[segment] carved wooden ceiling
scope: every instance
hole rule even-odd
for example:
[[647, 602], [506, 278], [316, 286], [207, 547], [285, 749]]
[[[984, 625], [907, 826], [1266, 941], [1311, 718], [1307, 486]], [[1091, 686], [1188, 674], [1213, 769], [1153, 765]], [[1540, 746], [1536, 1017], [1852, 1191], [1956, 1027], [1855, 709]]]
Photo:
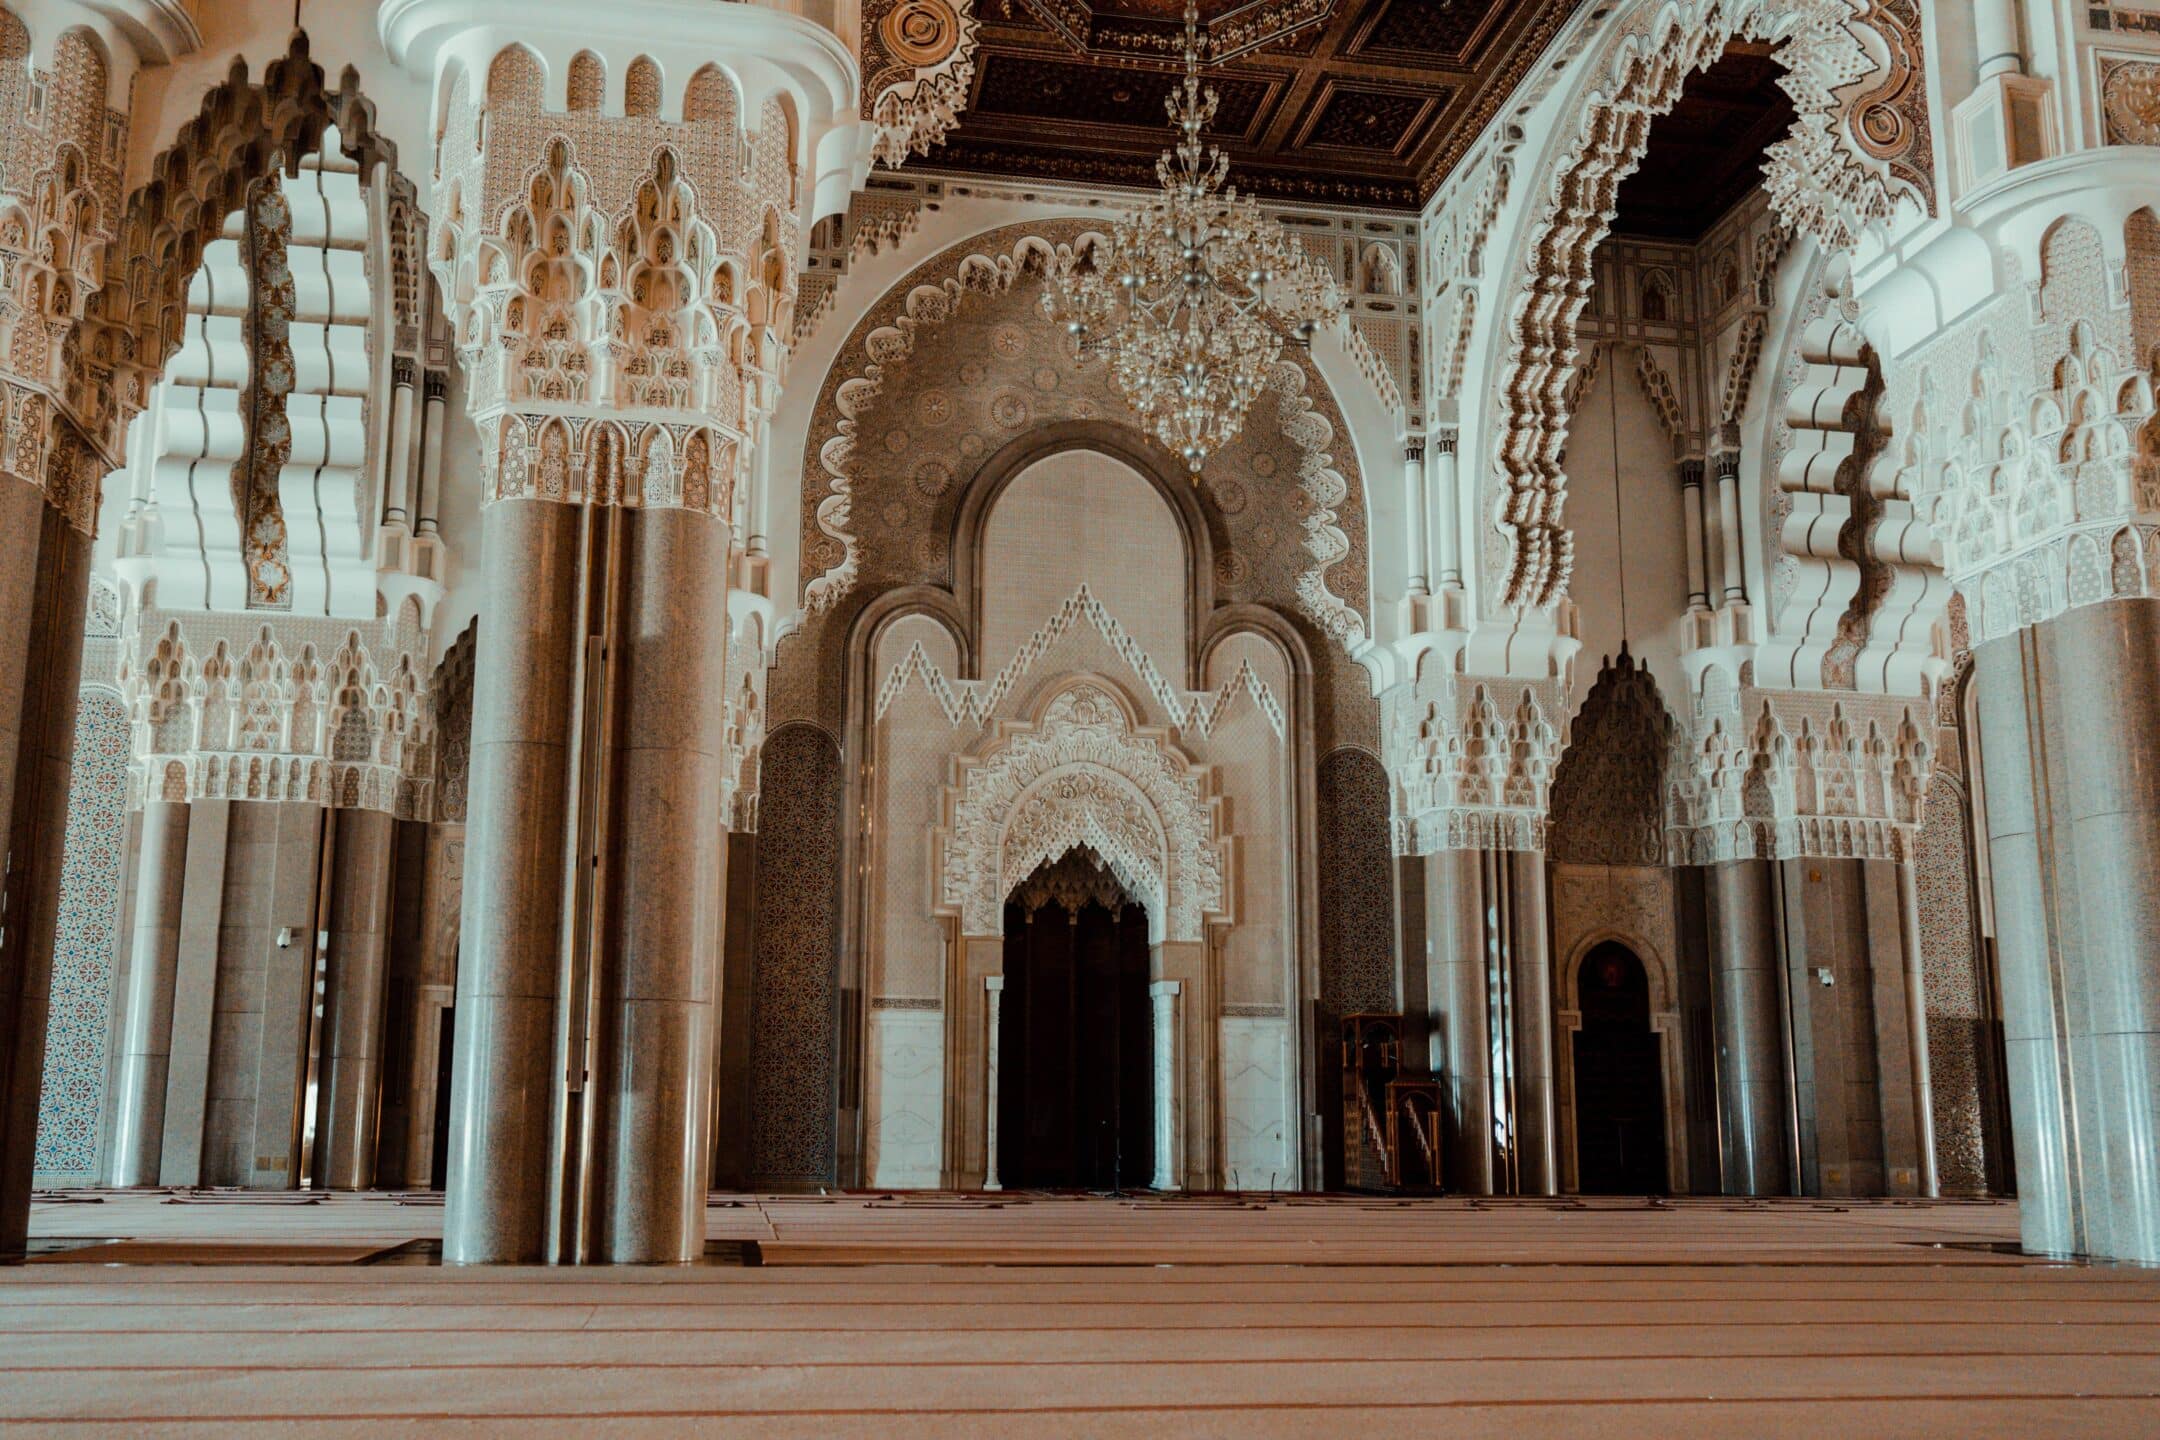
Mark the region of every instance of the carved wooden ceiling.
[[[1211, 56], [1207, 77], [1222, 99], [1211, 139], [1233, 157], [1232, 181], [1245, 192], [1283, 199], [1414, 209], [1435, 190], [1582, 0], [1199, 0]], [[977, 0], [982, 27], [974, 89], [959, 127], [921, 162], [932, 167], [1054, 180], [1155, 186], [1155, 157], [1170, 141], [1164, 101], [1180, 66], [1183, 0]]]

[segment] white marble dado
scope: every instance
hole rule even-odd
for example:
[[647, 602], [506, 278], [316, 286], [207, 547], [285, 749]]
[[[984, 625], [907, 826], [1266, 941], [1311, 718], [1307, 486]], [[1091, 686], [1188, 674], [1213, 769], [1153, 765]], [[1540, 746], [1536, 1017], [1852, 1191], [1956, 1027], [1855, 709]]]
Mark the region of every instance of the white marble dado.
[[944, 1016], [941, 1010], [873, 1008], [870, 1019], [873, 1093], [869, 1096], [866, 1168], [873, 1186], [883, 1188], [937, 1188], [942, 1182], [943, 1146]]
[[1289, 1025], [1282, 1016], [1235, 1016], [1221, 1019], [1222, 1110], [1225, 1187], [1235, 1190], [1291, 1190], [1299, 1186], [1293, 1137], [1295, 1133], [1294, 1082]]

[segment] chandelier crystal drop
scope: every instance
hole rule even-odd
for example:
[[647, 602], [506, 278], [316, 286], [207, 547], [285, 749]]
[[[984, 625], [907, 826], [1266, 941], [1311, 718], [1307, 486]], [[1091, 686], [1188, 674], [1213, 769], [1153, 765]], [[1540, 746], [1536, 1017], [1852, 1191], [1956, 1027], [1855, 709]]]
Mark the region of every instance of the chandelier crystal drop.
[[1193, 474], [1240, 433], [1249, 407], [1265, 389], [1286, 337], [1307, 344], [1320, 323], [1341, 313], [1344, 303], [1335, 282], [1253, 200], [1225, 187], [1229, 158], [1200, 138], [1218, 110], [1217, 93], [1201, 86], [1197, 4], [1185, 5], [1184, 78], [1165, 103], [1180, 140], [1157, 160], [1161, 193], [1143, 208], [1126, 213], [1088, 250], [1064, 255], [1051, 270], [1042, 303], [1045, 316], [1063, 322], [1087, 354], [1106, 359], [1117, 388], [1148, 432], [1184, 460]]

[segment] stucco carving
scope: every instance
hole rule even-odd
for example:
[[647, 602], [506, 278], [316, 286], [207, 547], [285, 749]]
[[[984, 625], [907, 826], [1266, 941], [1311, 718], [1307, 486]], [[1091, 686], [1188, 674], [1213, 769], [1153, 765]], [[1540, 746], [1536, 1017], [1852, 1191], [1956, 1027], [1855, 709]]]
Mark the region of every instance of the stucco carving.
[[875, 161], [897, 169], [909, 154], [927, 154], [957, 124], [973, 83], [979, 27], [972, 0], [869, 0], [860, 21], [863, 115], [876, 126]]
[[[1690, 75], [1714, 63], [1732, 39], [1775, 42], [1789, 71], [1782, 82], [1800, 111], [1795, 128], [1765, 157], [1765, 189], [1785, 222], [1835, 248], [1849, 248], [1867, 225], [1889, 217], [1900, 197], [1912, 197], [1924, 211], [1934, 203], [1856, 139], [1846, 93], [1882, 67], [1859, 37], [1891, 19], [1878, 4], [1862, 17], [1844, 0], [1694, 0], [1641, 6], [1609, 37], [1593, 66], [1597, 81], [1585, 96], [1581, 128], [1562, 151], [1545, 185], [1539, 215], [1521, 243], [1506, 359], [1496, 378], [1492, 462], [1500, 489], [1494, 513], [1503, 545], [1486, 553], [1493, 572], [1488, 603], [1547, 608], [1564, 596], [1572, 568], [1572, 540], [1562, 520], [1566, 481], [1562, 460], [1570, 412], [1565, 400], [1577, 360], [1575, 325], [1591, 291], [1591, 256], [1608, 230], [1618, 184], [1639, 164], [1653, 119], [1676, 104]], [[1896, 55], [1918, 55], [1918, 35], [1901, 33], [1888, 49]], [[1869, 105], [1886, 103], [1870, 89]]]
[[[946, 250], [897, 283], [852, 333], [820, 395], [804, 465], [803, 603], [812, 615], [830, 610], [863, 583], [942, 576], [950, 561], [936, 530], [905, 556], [873, 554], [875, 541], [953, 505], [967, 473], [1004, 438], [1040, 421], [1124, 416], [1100, 366], [1081, 362], [1063, 332], [1042, 319], [1032, 300], [1045, 265], [1063, 250], [1089, 242], [1082, 221], [1005, 227]], [[1366, 634], [1364, 507], [1354, 460], [1338, 440], [1342, 420], [1309, 362], [1302, 358], [1280, 362], [1244, 436], [1210, 463], [1203, 486], [1216, 498], [1245, 569], [1227, 561], [1223, 598], [1258, 598], [1276, 586], [1325, 634], [1352, 649]]]
[[1461, 849], [1545, 850], [1551, 784], [1558, 762], [1567, 686], [1564, 679], [1516, 679], [1459, 675], [1429, 664], [1413, 685], [1400, 687], [1383, 702], [1383, 727], [1388, 739], [1388, 769], [1394, 784], [1394, 835], [1397, 854], [1418, 855]]
[[1649, 671], [1624, 653], [1602, 669], [1571, 728], [1569, 745], [1558, 764], [1552, 789], [1551, 859], [1557, 863], [1618, 866], [1657, 866], [1666, 862], [1664, 778], [1678, 730]]
[[[302, 158], [320, 149], [327, 131], [335, 127], [340, 148], [364, 176], [386, 173], [393, 192], [409, 202], [413, 189], [398, 173], [396, 149], [375, 130], [373, 107], [360, 93], [357, 73], [348, 66], [333, 90], [310, 57], [307, 35], [296, 30], [288, 53], [267, 66], [260, 82], [249, 81], [245, 64], [237, 59], [225, 80], [205, 95], [200, 112], [152, 164], [150, 180], [130, 195], [82, 312], [83, 326], [64, 368], [68, 408], [111, 469], [121, 462], [120, 436], [128, 420], [145, 408], [160, 371], [184, 338], [187, 291], [205, 246], [222, 235], [228, 216], [248, 202], [252, 186], [278, 169], [297, 176]], [[251, 558], [264, 561], [254, 586], [273, 607], [284, 522], [275, 495], [263, 488], [257, 466], [248, 521]], [[88, 529], [97, 502], [94, 483], [84, 497], [79, 522]]]
[[882, 679], [874, 712], [880, 719], [912, 682], [920, 682], [954, 726], [980, 727], [989, 723], [1055, 642], [1081, 624], [1091, 625], [1128, 665], [1141, 690], [1160, 705], [1176, 730], [1204, 740], [1237, 702], [1249, 698], [1279, 740], [1287, 733], [1284, 703], [1256, 674], [1249, 662], [1243, 663], [1213, 692], [1180, 692], [1164, 679], [1155, 663], [1084, 583], [1019, 648], [1004, 668], [988, 681], [968, 681], [947, 676], [919, 642], [911, 647]]
[[286, 616], [268, 623], [253, 615], [150, 612], [140, 615], [121, 670], [121, 687], [134, 729], [129, 785], [133, 804], [147, 798], [308, 801], [329, 807], [379, 810], [407, 819], [431, 819], [435, 781], [434, 716], [421, 666], [424, 644], [413, 606], [392, 619], [361, 624]]
[[[2137, 353], [2136, 308], [2116, 303], [2099, 231], [2084, 219], [2059, 223], [2043, 243], [2041, 280], [2024, 296], [2011, 294], [1938, 337], [1915, 356], [1900, 413], [1909, 417], [1898, 478], [1940, 542], [1944, 568], [1967, 600], [1974, 642], [1984, 642], [2082, 605], [2123, 595], [2152, 595], [2160, 535], [2138, 519], [2160, 510], [2160, 440], [2152, 375]], [[2129, 221], [2134, 236], [2145, 211]]]
[[484, 498], [522, 497], [685, 508], [730, 518], [751, 434], [776, 401], [792, 325], [798, 236], [793, 128], [776, 100], [766, 101], [754, 126], [743, 115], [731, 81], [710, 65], [688, 78], [679, 121], [646, 112], [610, 117], [592, 109], [544, 110], [538, 60], [514, 45], [496, 55], [475, 96], [474, 77], [461, 73], [450, 88], [435, 195], [431, 263], [442, 287], [487, 465]]
[[1000, 722], [980, 757], [960, 761], [955, 781], [945, 789], [934, 853], [938, 913], [958, 914], [964, 934], [1000, 935], [1004, 898], [1039, 867], [1078, 847], [1092, 848], [1147, 910], [1156, 941], [1197, 941], [1208, 918], [1225, 914], [1227, 853], [1214, 810], [1210, 772], [1189, 763], [1161, 734], [1137, 726], [1123, 701], [1101, 681], [1081, 677], [1053, 692], [1033, 721]]
[[1720, 666], [1705, 670], [1670, 768], [1670, 817], [1676, 863], [1702, 865], [1747, 858], [1910, 858], [1934, 764], [1932, 701], [1887, 696], [1762, 690], [1738, 683]]

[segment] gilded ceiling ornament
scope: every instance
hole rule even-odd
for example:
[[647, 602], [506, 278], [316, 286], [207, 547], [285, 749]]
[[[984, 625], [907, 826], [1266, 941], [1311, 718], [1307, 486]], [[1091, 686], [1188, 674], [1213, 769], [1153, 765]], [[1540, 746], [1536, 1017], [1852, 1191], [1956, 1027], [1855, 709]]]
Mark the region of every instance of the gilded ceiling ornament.
[[876, 125], [875, 161], [896, 169], [911, 154], [924, 154], [943, 141], [965, 107], [974, 78], [979, 29], [971, 0], [885, 0], [881, 15], [878, 0], [870, 0], [863, 12], [864, 116]]
[[893, 58], [906, 64], [919, 67], [934, 66], [944, 61], [958, 45], [961, 33], [960, 18], [953, 5], [944, 0], [902, 0], [879, 21], [879, 37]]

